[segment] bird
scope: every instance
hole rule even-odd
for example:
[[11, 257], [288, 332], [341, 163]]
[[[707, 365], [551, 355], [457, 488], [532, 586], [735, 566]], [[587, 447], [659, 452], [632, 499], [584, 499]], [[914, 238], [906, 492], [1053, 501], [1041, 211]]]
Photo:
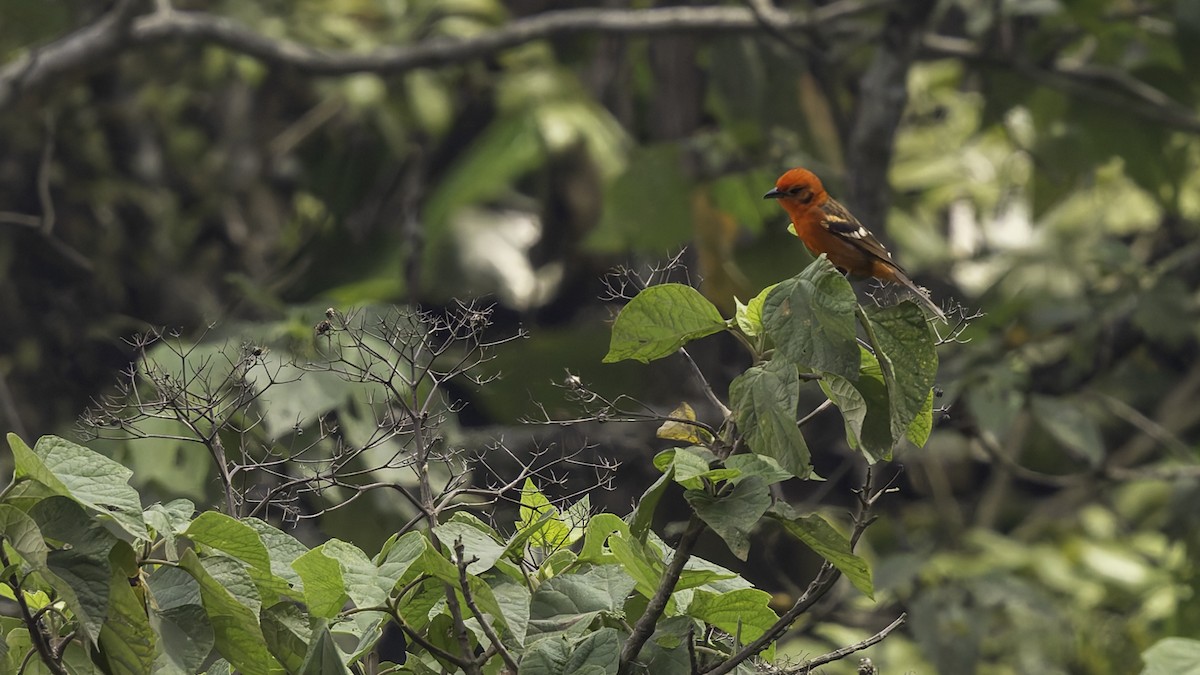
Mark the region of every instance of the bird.
[[846, 274], [861, 277], [870, 277], [901, 285], [912, 291], [916, 298], [940, 320], [946, 321], [945, 314], [893, 259], [890, 253], [865, 226], [843, 206], [827, 194], [819, 178], [808, 169], [794, 168], [781, 175], [773, 188], [764, 194], [763, 199], [776, 199], [792, 219], [794, 232], [815, 255], [825, 254], [830, 262]]

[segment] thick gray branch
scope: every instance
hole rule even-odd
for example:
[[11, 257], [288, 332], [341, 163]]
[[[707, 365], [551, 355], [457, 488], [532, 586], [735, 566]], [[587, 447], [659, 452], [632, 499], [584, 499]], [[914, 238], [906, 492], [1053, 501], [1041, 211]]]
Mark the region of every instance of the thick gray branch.
[[[340, 50], [323, 50], [292, 41], [271, 39], [234, 20], [201, 12], [160, 11], [135, 18], [126, 31], [134, 0], [119, 0], [115, 9], [99, 21], [35, 50], [25, 57], [0, 69], [0, 111], [10, 106], [23, 93], [51, 83], [65, 73], [92, 67], [122, 50], [156, 43], [180, 41], [217, 44], [275, 65], [288, 66], [314, 75], [340, 75], [359, 72], [394, 74], [418, 68], [444, 65], [487, 56], [517, 45], [544, 38], [581, 33], [637, 35], [672, 33], [740, 33], [762, 31], [761, 23], [748, 8], [727, 6], [667, 7], [642, 10], [606, 9], [576, 9], [551, 11], [524, 18], [469, 39], [439, 38], [362, 53]], [[876, 9], [881, 0], [842, 0], [804, 14], [779, 13], [772, 21], [779, 29], [800, 30]]]
[[83, 65], [106, 59], [117, 53], [128, 40], [127, 36], [137, 5], [136, 0], [117, 0], [111, 10], [92, 23], [57, 40], [44, 48], [35, 50], [0, 68], [0, 110], [5, 109], [25, 92], [80, 69]]

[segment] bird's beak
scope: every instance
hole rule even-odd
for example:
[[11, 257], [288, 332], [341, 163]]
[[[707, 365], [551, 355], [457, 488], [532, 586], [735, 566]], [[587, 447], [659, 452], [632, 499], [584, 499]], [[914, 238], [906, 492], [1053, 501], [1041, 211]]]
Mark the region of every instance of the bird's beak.
[[763, 199], [777, 199], [783, 197], [785, 193], [781, 191], [777, 188], [773, 188], [767, 192], [763, 195]]

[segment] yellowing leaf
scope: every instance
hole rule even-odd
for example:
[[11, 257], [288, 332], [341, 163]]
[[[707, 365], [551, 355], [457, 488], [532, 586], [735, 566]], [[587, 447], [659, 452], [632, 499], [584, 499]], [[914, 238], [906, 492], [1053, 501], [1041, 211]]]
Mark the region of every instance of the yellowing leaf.
[[683, 402], [668, 415], [671, 419], [663, 423], [657, 431], [657, 437], [666, 440], [674, 440], [694, 444], [702, 444], [710, 440], [709, 434], [699, 427], [686, 421], [694, 422], [697, 418], [694, 410], [687, 402]]

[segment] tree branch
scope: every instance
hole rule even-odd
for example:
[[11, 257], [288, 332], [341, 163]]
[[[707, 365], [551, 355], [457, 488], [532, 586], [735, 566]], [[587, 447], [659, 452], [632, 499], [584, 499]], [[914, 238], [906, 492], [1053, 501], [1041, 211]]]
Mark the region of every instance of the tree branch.
[[34, 50], [0, 69], [0, 110], [6, 109], [28, 91], [54, 81], [59, 77], [106, 59], [119, 52], [128, 42], [128, 35], [137, 5], [136, 0], [116, 0], [111, 10], [92, 23], [45, 46]]
[[806, 675], [811, 673], [813, 669], [838, 660], [874, 645], [886, 638], [889, 634], [905, 622], [906, 614], [902, 613], [899, 617], [883, 629], [871, 636], [857, 643], [843, 647], [803, 662], [797, 666], [788, 668], [777, 672], [785, 674], [801, 674]]
[[622, 647], [618, 673], [622, 675], [631, 672], [633, 664], [641, 649], [653, 634], [658, 621], [665, 609], [696, 543], [706, 527], [700, 516], [693, 514], [679, 542], [674, 555], [644, 613], [634, 626], [632, 632]]
[[[582, 33], [636, 35], [675, 33], [753, 33], [764, 29], [750, 9], [729, 6], [665, 7], [642, 10], [610, 9], [574, 9], [550, 11], [509, 22], [503, 26], [468, 39], [436, 38], [402, 46], [388, 47], [366, 53], [320, 49], [289, 40], [274, 40], [233, 19], [202, 12], [158, 11], [131, 20], [135, 0], [118, 0], [114, 9], [98, 21], [33, 51], [30, 55], [0, 69], [0, 111], [13, 105], [24, 93], [53, 83], [61, 75], [91, 67], [128, 48], [167, 42], [189, 42], [215, 44], [277, 66], [286, 66], [314, 75], [341, 75], [364, 72], [394, 75], [422, 67], [433, 67], [488, 56], [512, 47], [545, 38]], [[841, 0], [803, 14], [781, 12], [771, 20], [777, 30], [809, 29], [876, 9], [892, 0]]]
[[1159, 90], [1125, 73], [1100, 66], [1086, 64], [1074, 66], [1059, 64], [1043, 66], [1013, 58], [999, 57], [985, 52], [968, 39], [939, 35], [927, 35], [922, 39], [921, 50], [923, 57], [955, 58], [970, 62], [1006, 68], [1036, 83], [1105, 105], [1124, 110], [1146, 120], [1191, 133], [1200, 133], [1200, 117]]

